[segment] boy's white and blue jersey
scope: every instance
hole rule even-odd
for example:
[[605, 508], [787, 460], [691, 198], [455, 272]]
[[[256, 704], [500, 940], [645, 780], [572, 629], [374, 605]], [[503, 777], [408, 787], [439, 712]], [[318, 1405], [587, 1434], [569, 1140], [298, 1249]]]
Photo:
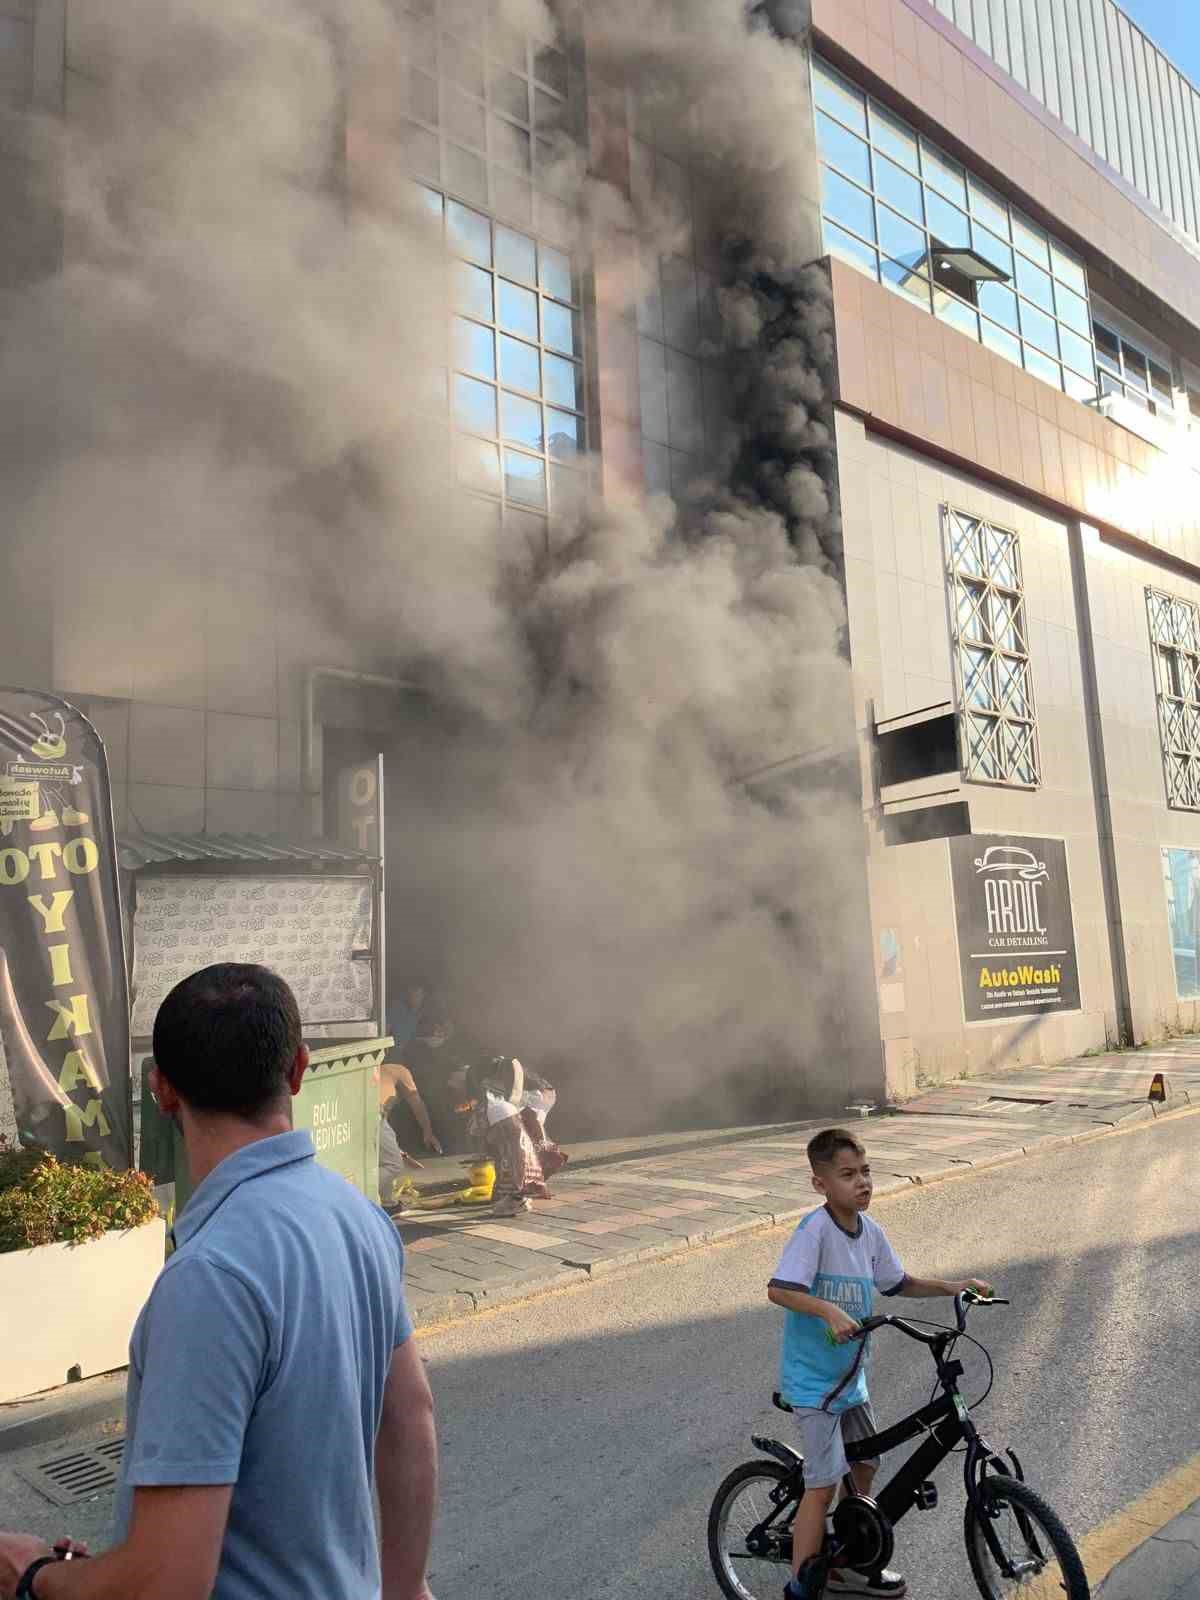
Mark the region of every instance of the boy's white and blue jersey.
[[[905, 1281], [905, 1272], [883, 1229], [864, 1213], [859, 1215], [857, 1233], [849, 1234], [839, 1225], [825, 1206], [804, 1216], [787, 1243], [771, 1286], [802, 1291], [837, 1305], [858, 1322], [871, 1315], [874, 1290], [886, 1295], [897, 1293]], [[788, 1310], [784, 1329], [779, 1390], [789, 1405], [805, 1408], [821, 1408], [828, 1400], [828, 1410], [838, 1412], [867, 1403], [866, 1356], [857, 1341], [835, 1346], [827, 1339], [827, 1325], [821, 1318]], [[854, 1376], [839, 1388], [858, 1361]]]

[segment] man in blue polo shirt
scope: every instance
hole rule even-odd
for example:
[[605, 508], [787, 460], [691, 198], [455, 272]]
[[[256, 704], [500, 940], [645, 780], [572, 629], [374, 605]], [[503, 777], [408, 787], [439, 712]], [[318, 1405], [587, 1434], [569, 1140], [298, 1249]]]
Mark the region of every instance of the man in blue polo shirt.
[[[292, 1130], [290, 1105], [308, 1064], [295, 999], [282, 979], [259, 966], [228, 964], [207, 968], [176, 986], [155, 1021], [152, 1088], [162, 1110], [180, 1123], [196, 1188], [175, 1227], [175, 1247], [132, 1333], [127, 1405], [127, 1442], [118, 1494], [115, 1548], [89, 1561], [57, 1561], [40, 1541], [0, 1534], [0, 1600], [16, 1594], [46, 1600], [265, 1600], [430, 1600], [425, 1577], [436, 1491], [436, 1448], [431, 1397], [403, 1300], [403, 1248], [390, 1220], [340, 1177], [316, 1165], [310, 1134]], [[377, 1537], [372, 1499], [377, 1487], [381, 1514]]]

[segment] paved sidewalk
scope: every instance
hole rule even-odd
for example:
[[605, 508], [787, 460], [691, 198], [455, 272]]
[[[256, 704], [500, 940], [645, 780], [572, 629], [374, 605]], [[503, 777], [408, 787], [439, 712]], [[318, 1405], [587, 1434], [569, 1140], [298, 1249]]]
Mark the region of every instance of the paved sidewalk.
[[1096, 1590], [1096, 1600], [1200, 1600], [1200, 1505], [1198, 1501], [1149, 1538], [1114, 1569]]
[[[830, 1119], [776, 1128], [756, 1128], [731, 1141], [727, 1132], [712, 1135], [721, 1143], [647, 1152], [560, 1174], [553, 1182], [553, 1197], [517, 1219], [492, 1217], [489, 1208], [459, 1207], [405, 1214], [397, 1223], [406, 1245], [409, 1305], [417, 1324], [440, 1323], [641, 1261], [669, 1255], [735, 1234], [793, 1220], [814, 1204], [804, 1150], [810, 1133]], [[1082, 1058], [1056, 1067], [1035, 1067], [938, 1086], [905, 1105], [898, 1114], [873, 1117], [852, 1124], [869, 1141], [878, 1195], [1062, 1145], [1200, 1102], [1200, 1040], [1190, 1038], [1147, 1050]], [[1146, 1097], [1153, 1073], [1164, 1072], [1170, 1097], [1163, 1107], [1151, 1107]]]

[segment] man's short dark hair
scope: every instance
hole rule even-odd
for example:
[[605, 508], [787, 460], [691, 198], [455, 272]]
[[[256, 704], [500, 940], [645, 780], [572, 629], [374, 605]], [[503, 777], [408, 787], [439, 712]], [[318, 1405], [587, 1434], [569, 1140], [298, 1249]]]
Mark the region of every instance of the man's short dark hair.
[[301, 1023], [296, 999], [285, 980], [261, 965], [223, 962], [200, 970], [177, 984], [160, 1004], [153, 1030], [153, 1057], [159, 1069], [187, 1106], [199, 1111], [254, 1119], [283, 1098], [288, 1074], [301, 1043]]
[[832, 1127], [821, 1131], [809, 1141], [806, 1148], [810, 1166], [814, 1169], [832, 1167], [842, 1149], [849, 1149], [861, 1158], [865, 1153], [865, 1146], [848, 1130], [841, 1127]]

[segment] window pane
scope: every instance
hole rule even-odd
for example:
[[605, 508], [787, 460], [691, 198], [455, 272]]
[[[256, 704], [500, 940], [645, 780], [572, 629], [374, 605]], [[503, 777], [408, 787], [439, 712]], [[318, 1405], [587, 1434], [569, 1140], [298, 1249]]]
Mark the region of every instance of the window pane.
[[1021, 331], [1025, 338], [1047, 354], [1057, 356], [1059, 352], [1057, 325], [1052, 318], [1025, 300], [1020, 300], [1020, 313]]
[[969, 206], [973, 215], [995, 234], [1007, 239], [1009, 232], [1009, 220], [1007, 204], [1001, 196], [971, 175], [969, 179]]
[[1025, 363], [1026, 369], [1035, 376], [1057, 388], [1062, 389], [1062, 370], [1058, 363], [1039, 352], [1033, 345], [1026, 343], [1024, 347]]
[[460, 475], [471, 486], [499, 494], [500, 489], [500, 473], [498, 447], [494, 444], [487, 444], [480, 440], [463, 438], [458, 441], [457, 451]]
[[454, 380], [454, 403], [455, 421], [459, 427], [473, 432], [496, 435], [496, 391], [492, 386], [456, 373]]
[[866, 186], [870, 185], [870, 161], [869, 148], [865, 141], [848, 131], [823, 112], [817, 111], [816, 118], [818, 144], [822, 155], [829, 163]]
[[555, 48], [547, 46], [535, 49], [534, 75], [558, 94], [566, 96], [568, 92], [568, 68], [566, 56]]
[[918, 223], [923, 221], [922, 188], [918, 181], [884, 156], [877, 154], [874, 159], [875, 189], [878, 196]]
[[421, 184], [412, 184], [412, 188], [415, 192], [420, 205], [432, 215], [440, 219], [443, 215], [444, 205], [444, 198], [440, 193]]
[[571, 355], [579, 354], [576, 316], [569, 308], [552, 301], [544, 299], [542, 303], [543, 329], [543, 341], [549, 348]]
[[447, 34], [443, 34], [441, 55], [444, 74], [479, 98], [484, 98], [484, 72], [482, 55], [467, 48]]
[[536, 283], [536, 251], [533, 239], [497, 225], [495, 241], [496, 263], [497, 269], [508, 276], [527, 283]]
[[582, 417], [548, 408], [546, 416], [546, 426], [548, 447], [551, 457], [562, 460], [570, 460], [581, 454], [584, 448], [584, 425]]
[[979, 317], [977, 312], [963, 302], [939, 289], [934, 294], [935, 312], [938, 317], [974, 339], [979, 340]]
[[877, 211], [880, 246], [885, 254], [911, 268], [924, 267], [928, 257], [928, 245], [924, 231], [914, 226], [891, 211], [883, 204], [878, 204]]
[[582, 409], [582, 369], [577, 365], [558, 356], [547, 353], [544, 359], [544, 391], [546, 398], [558, 405]]
[[842, 226], [866, 239], [875, 239], [874, 203], [869, 195], [828, 168], [822, 168], [823, 206], [825, 213]]
[[1016, 284], [1019, 292], [1047, 313], [1054, 314], [1054, 301], [1051, 280], [1047, 273], [1034, 266], [1019, 255], [1016, 259]]
[[961, 207], [965, 207], [967, 202], [966, 185], [963, 168], [923, 138], [921, 144], [922, 173], [927, 184]]
[[1052, 270], [1055, 277], [1081, 296], [1086, 295], [1086, 274], [1082, 263], [1052, 239], [1050, 245]]
[[493, 116], [491, 120], [492, 130], [492, 158], [522, 173], [529, 173], [531, 169], [531, 138], [529, 133], [502, 118]]
[[523, 505], [544, 508], [546, 504], [546, 489], [545, 464], [542, 459], [521, 454], [513, 449], [504, 449], [505, 490], [509, 499]]
[[575, 299], [572, 281], [571, 263], [568, 254], [542, 245], [540, 255], [541, 277], [541, 286], [545, 292], [565, 301]]
[[510, 72], [504, 71], [495, 74], [492, 80], [492, 106], [525, 123], [529, 123], [529, 88], [526, 80]]
[[889, 260], [885, 257], [881, 259], [881, 280], [885, 286], [902, 296], [911, 300], [927, 312], [931, 309], [931, 288], [929, 278], [922, 272], [914, 270], [912, 266]]
[[981, 326], [982, 343], [989, 349], [1001, 355], [1018, 367], [1022, 366], [1021, 342], [1013, 335], [984, 318]]
[[498, 282], [498, 320], [501, 326], [533, 340], [538, 339], [537, 296], [531, 291], [519, 287], [501, 278]]
[[474, 99], [449, 85], [445, 85], [443, 91], [443, 104], [445, 127], [452, 137], [481, 151], [485, 146], [485, 118], [484, 107]]
[[875, 101], [870, 101], [870, 137], [875, 147], [914, 173], [920, 172], [916, 135], [902, 122]]
[[540, 387], [540, 362], [537, 348], [505, 335], [500, 335], [500, 362], [501, 378], [504, 383], [537, 394]]
[[966, 213], [951, 205], [932, 192], [925, 191], [927, 221], [930, 235], [946, 248], [970, 248], [970, 232]]
[[1002, 272], [1011, 280], [1014, 272], [1013, 253], [1008, 245], [999, 237], [977, 222], [972, 222], [972, 238], [974, 250]]
[[540, 404], [506, 392], [501, 395], [501, 417], [503, 437], [507, 440], [525, 445], [532, 449], [541, 450], [543, 446], [543, 434]]
[[496, 375], [495, 363], [494, 335], [492, 330], [456, 316], [453, 330], [456, 365], [477, 376], [494, 379]]
[[1006, 328], [1017, 331], [1019, 327], [1016, 294], [1005, 285], [995, 282], [983, 282], [978, 285], [977, 293], [978, 303], [985, 315]]
[[878, 258], [875, 250], [842, 230], [826, 218], [823, 225], [824, 244], [827, 252], [866, 272], [873, 277], [878, 278]]
[[578, 469], [578, 462], [567, 466], [555, 464], [550, 467], [551, 492], [554, 509], [558, 515], [577, 516], [586, 504], [588, 488], [587, 475]]
[[1066, 393], [1081, 403], [1088, 403], [1094, 399], [1097, 393], [1095, 380], [1065, 368], [1064, 373], [1064, 385]]
[[1093, 327], [1095, 344], [1098, 358], [1120, 370], [1120, 341], [1116, 334], [1099, 322], [1094, 322]]
[[1055, 301], [1057, 314], [1061, 320], [1082, 337], [1090, 339], [1091, 333], [1091, 324], [1086, 300], [1056, 281], [1054, 288]]
[[1143, 390], [1148, 390], [1149, 384], [1146, 358], [1141, 351], [1122, 340], [1121, 347], [1125, 378], [1134, 382]]
[[813, 59], [813, 89], [815, 104], [848, 126], [865, 135], [866, 131], [866, 116], [864, 96], [839, 77], [819, 59]]
[[486, 266], [492, 263], [491, 240], [491, 226], [488, 218], [454, 201], [448, 201], [446, 208], [448, 235], [452, 250], [474, 261]]
[[1162, 406], [1173, 409], [1174, 405], [1173, 383], [1170, 372], [1151, 359], [1149, 365], [1151, 391], [1156, 401]]
[[458, 308], [476, 317], [490, 321], [493, 317], [492, 274], [462, 262], [455, 262], [454, 267], [454, 300]]
[[1060, 324], [1059, 335], [1062, 359], [1078, 373], [1090, 376], [1094, 370], [1094, 358], [1091, 344]]
[[1012, 213], [1012, 238], [1018, 249], [1048, 270], [1050, 265], [1048, 243], [1046, 235], [1014, 209]]

